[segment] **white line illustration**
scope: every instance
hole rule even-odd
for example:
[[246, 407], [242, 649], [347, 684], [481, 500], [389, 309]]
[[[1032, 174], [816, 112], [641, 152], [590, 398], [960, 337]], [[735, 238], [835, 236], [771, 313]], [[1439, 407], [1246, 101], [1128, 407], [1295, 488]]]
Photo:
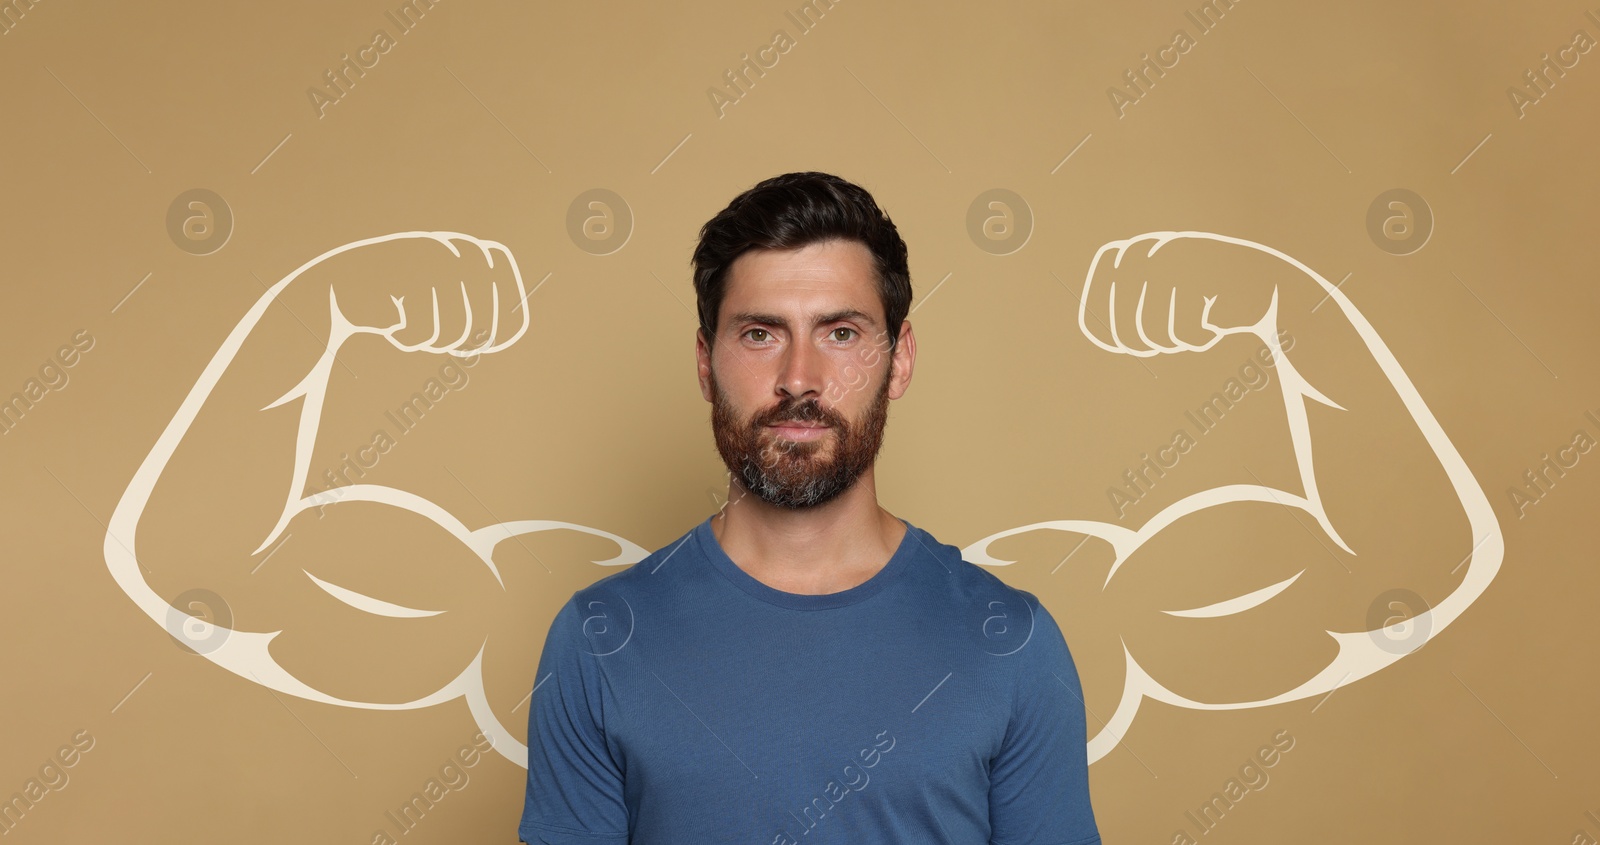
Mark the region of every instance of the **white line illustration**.
[[[146, 582], [136, 550], [139, 524], [159, 480], [220, 381], [271, 305], [302, 275], [337, 256], [394, 242], [435, 243], [462, 262], [464, 277], [476, 268], [511, 272], [517, 307], [502, 310], [498, 282], [490, 282], [494, 305], [487, 318], [489, 340], [465, 349], [474, 322], [467, 281], [459, 281], [468, 324], [458, 337], [440, 339], [439, 288], [431, 289], [432, 337], [418, 343], [404, 344], [395, 334], [428, 313], [392, 295], [395, 319], [383, 325], [358, 325], [346, 317], [332, 288], [329, 292], [330, 336], [320, 357], [299, 382], [259, 411], [301, 401], [291, 484], [276, 521], [251, 554], [258, 554], [283, 538], [296, 514], [341, 502], [370, 502], [415, 514], [444, 529], [475, 556], [505, 588], [491, 554], [499, 543], [521, 534], [566, 529], [606, 538], [620, 549], [615, 557], [591, 562], [602, 567], [628, 566], [649, 556], [647, 550], [615, 534], [571, 522], [519, 519], [472, 529], [441, 506], [414, 493], [382, 485], [359, 483], [308, 494], [305, 490], [328, 387], [340, 346], [359, 334], [379, 335], [400, 351], [464, 357], [504, 350], [523, 336], [529, 326], [527, 292], [514, 259], [504, 245], [458, 233], [412, 231], [355, 241], [332, 249], [307, 262], [267, 289], [227, 335], [130, 481], [110, 519], [103, 547], [108, 569], [119, 586], [150, 619], [211, 662], [273, 690], [316, 702], [369, 710], [418, 710], [462, 698], [485, 735], [511, 740], [494, 744], [507, 759], [526, 768], [528, 750], [501, 724], [486, 698], [483, 675], [483, 647], [451, 680], [425, 696], [397, 703], [338, 698], [303, 681], [275, 659], [269, 645], [282, 631], [225, 630], [220, 638], [213, 623], [172, 605]], [[1259, 243], [1206, 232], [1150, 232], [1101, 246], [1091, 262], [1077, 317], [1080, 332], [1103, 351], [1143, 357], [1209, 349], [1227, 334], [1256, 335], [1276, 356], [1291, 441], [1304, 495], [1259, 484], [1231, 484], [1204, 490], [1168, 505], [1136, 530], [1096, 520], [1074, 519], [1039, 522], [999, 532], [969, 545], [962, 552], [971, 563], [998, 567], [1014, 563], [989, 555], [990, 545], [1004, 538], [1039, 530], [1075, 532], [1104, 540], [1115, 553], [1105, 585], [1140, 547], [1173, 523], [1219, 505], [1241, 502], [1274, 504], [1303, 511], [1345, 552], [1354, 554], [1325, 512], [1314, 469], [1308, 402], [1341, 408], [1302, 377], [1279, 342], [1277, 291], [1259, 320], [1249, 326], [1221, 327], [1209, 320], [1213, 300], [1207, 299], [1199, 323], [1211, 336], [1203, 343], [1180, 340], [1175, 307], [1169, 307], [1166, 338], [1152, 338], [1145, 328], [1146, 286], [1133, 305], [1139, 345], [1118, 336], [1115, 318], [1097, 334], [1085, 319], [1092, 294], [1116, 307], [1117, 291], [1100, 270], [1104, 261], [1113, 269], [1136, 250], [1148, 257], [1173, 241], [1196, 238], [1261, 251], [1294, 268], [1336, 303], [1364, 343], [1438, 461], [1466, 515], [1474, 542], [1458, 587], [1428, 610], [1382, 630], [1423, 630], [1405, 650], [1383, 649], [1369, 631], [1328, 632], [1340, 649], [1324, 668], [1298, 686], [1271, 697], [1240, 701], [1199, 701], [1174, 693], [1144, 670], [1124, 644], [1126, 680], [1116, 712], [1087, 744], [1090, 763], [1104, 757], [1127, 732], [1144, 698], [1198, 711], [1261, 707], [1319, 696], [1390, 666], [1444, 630], [1487, 589], [1503, 562], [1504, 540], [1488, 499], [1386, 344], [1339, 287], [1292, 257]], [[1162, 612], [1174, 617], [1215, 618], [1249, 611], [1295, 589], [1300, 573], [1227, 600]], [[387, 618], [426, 618], [444, 612], [386, 601], [304, 572], [322, 591], [357, 611]]]
[[[1228, 244], [1273, 256], [1298, 271], [1337, 304], [1385, 376], [1443, 470], [1465, 514], [1473, 542], [1466, 571], [1452, 591], [1424, 612], [1373, 631], [1327, 631], [1339, 648], [1327, 665], [1297, 686], [1270, 697], [1235, 701], [1198, 701], [1174, 692], [1143, 670], [1124, 640], [1125, 682], [1115, 713], [1088, 742], [1089, 762], [1099, 761], [1123, 739], [1144, 699], [1196, 710], [1228, 710], [1263, 707], [1322, 695], [1388, 667], [1441, 633], [1483, 593], [1501, 568], [1505, 543], [1498, 521], [1480, 485], [1382, 338], [1339, 287], [1300, 261], [1263, 243], [1200, 231], [1159, 231], [1107, 243], [1092, 257], [1079, 307], [1078, 328], [1094, 345], [1107, 352], [1142, 357], [1206, 350], [1230, 334], [1255, 334], [1277, 360], [1291, 443], [1304, 495], [1259, 484], [1227, 484], [1186, 496], [1157, 512], [1137, 530], [1096, 520], [1069, 519], [1038, 522], [995, 533], [962, 549], [969, 562], [998, 568], [1016, 562], [992, 557], [988, 548], [1003, 538], [1046, 529], [1099, 537], [1115, 554], [1102, 590], [1140, 547], [1175, 522], [1223, 504], [1246, 502], [1275, 504], [1303, 511], [1346, 553], [1355, 554], [1330, 521], [1317, 485], [1307, 405], [1313, 402], [1343, 411], [1342, 407], [1318, 391], [1296, 370], [1278, 338], [1278, 288], [1274, 288], [1264, 314], [1253, 325], [1222, 327], [1209, 319], [1216, 297], [1206, 297], [1199, 322], [1209, 337], [1203, 344], [1179, 339], [1175, 287], [1167, 307], [1167, 338], [1151, 338], [1145, 330], [1143, 318], [1148, 282], [1140, 287], [1133, 309], [1139, 344], [1118, 336], [1118, 309], [1128, 309], [1132, 295], [1118, 290], [1108, 278], [1127, 256], [1149, 257], [1171, 244], [1197, 240]], [[1195, 608], [1163, 611], [1173, 617], [1212, 618], [1237, 614], [1266, 603], [1292, 589], [1303, 570], [1292, 577], [1227, 600]], [[1085, 320], [1091, 299], [1106, 302], [1113, 315], [1105, 325], [1093, 327]], [[1391, 635], [1406, 642], [1405, 648], [1382, 647], [1376, 635]]]
[[[431, 693], [407, 702], [356, 701], [334, 696], [303, 682], [275, 659], [269, 646], [282, 631], [223, 630], [172, 605], [146, 582], [137, 552], [140, 520], [165, 469], [242, 346], [276, 299], [305, 273], [335, 257], [353, 251], [379, 249], [386, 243], [437, 244], [458, 260], [462, 277], [509, 271], [516, 292], [501, 291], [497, 280], [486, 286], [494, 304], [488, 315], [476, 315], [477, 324], [489, 324], [486, 341], [463, 350], [474, 323], [468, 280], [454, 280], [443, 285], [449, 295], [458, 285], [466, 309], [466, 330], [457, 338], [440, 338], [439, 287], [431, 289], [434, 335], [420, 343], [404, 344], [395, 335], [428, 311], [406, 305], [404, 296], [391, 296], [396, 318], [386, 325], [356, 325], [345, 315], [331, 286], [328, 296], [331, 329], [324, 353], [302, 380], [259, 411], [266, 411], [297, 399], [301, 402], [290, 489], [279, 517], [252, 554], [260, 553], [280, 538], [298, 513], [339, 502], [371, 502], [419, 515], [442, 528], [473, 553], [504, 588], [504, 583], [490, 555], [498, 544], [520, 534], [566, 529], [606, 538], [619, 547], [616, 557], [591, 562], [606, 567], [631, 565], [647, 556], [648, 551], [621, 537], [592, 527], [552, 520], [516, 520], [473, 529], [435, 503], [413, 493], [378, 484], [358, 483], [306, 495], [306, 485], [328, 386], [340, 345], [359, 334], [377, 334], [401, 351], [461, 357], [492, 353], [509, 347], [524, 335], [529, 325], [526, 288], [511, 252], [502, 244], [454, 232], [409, 231], [355, 241], [330, 250], [304, 264], [267, 289], [227, 335], [128, 484], [109, 521], [103, 548], [107, 565], [117, 584], [149, 618], [210, 662], [271, 689], [315, 702], [372, 710], [407, 710], [425, 708], [463, 698], [478, 725], [507, 759], [526, 768], [528, 750], [500, 722], [486, 698], [482, 667], [483, 645], [454, 678]], [[326, 593], [360, 612], [395, 618], [428, 617], [442, 611], [402, 606], [331, 583], [306, 573]], [[502, 313], [502, 297], [517, 304]]]

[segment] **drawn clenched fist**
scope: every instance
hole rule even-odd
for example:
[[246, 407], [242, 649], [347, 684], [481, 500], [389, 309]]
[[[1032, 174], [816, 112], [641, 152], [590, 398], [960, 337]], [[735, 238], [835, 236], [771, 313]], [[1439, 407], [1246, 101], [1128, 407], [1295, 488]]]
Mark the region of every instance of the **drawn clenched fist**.
[[464, 356], [500, 351], [515, 342], [529, 327], [526, 286], [514, 257], [502, 243], [451, 232], [403, 232], [358, 241], [338, 247], [310, 261], [284, 281], [289, 283], [314, 269], [300, 283], [326, 284], [332, 347], [352, 334], [378, 334], [401, 351], [417, 351]]
[[1291, 281], [1294, 269], [1273, 251], [1252, 242], [1202, 232], [1153, 232], [1107, 243], [1097, 251], [1090, 265], [1078, 312], [1079, 328], [1092, 343], [1105, 351], [1142, 357], [1208, 349], [1228, 334], [1250, 333], [1266, 338], [1274, 333], [1279, 282]]

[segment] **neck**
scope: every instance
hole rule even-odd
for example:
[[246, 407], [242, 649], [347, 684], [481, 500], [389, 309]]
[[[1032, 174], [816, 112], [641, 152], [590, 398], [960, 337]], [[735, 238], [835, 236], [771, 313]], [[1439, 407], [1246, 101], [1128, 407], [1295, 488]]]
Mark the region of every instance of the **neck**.
[[736, 477], [730, 480], [728, 505], [711, 520], [711, 529], [728, 557], [743, 570], [772, 588], [794, 593], [819, 595], [843, 591], [868, 580], [887, 563], [905, 535], [907, 526], [877, 503], [873, 471], [870, 467], [851, 488], [824, 505], [798, 509], [781, 508], [770, 504], [749, 493]]

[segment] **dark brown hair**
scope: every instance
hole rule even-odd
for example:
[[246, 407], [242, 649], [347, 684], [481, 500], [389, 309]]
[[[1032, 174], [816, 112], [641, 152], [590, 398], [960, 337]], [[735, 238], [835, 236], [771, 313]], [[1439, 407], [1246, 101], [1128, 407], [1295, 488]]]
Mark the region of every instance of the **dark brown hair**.
[[840, 238], [861, 243], [872, 253], [888, 335], [888, 350], [893, 350], [912, 298], [907, 248], [891, 219], [864, 188], [831, 174], [809, 171], [782, 174], [765, 180], [742, 193], [702, 226], [692, 260], [699, 321], [709, 345], [714, 345], [718, 313], [725, 293], [728, 268], [739, 256], [752, 249], [798, 249], [814, 243]]

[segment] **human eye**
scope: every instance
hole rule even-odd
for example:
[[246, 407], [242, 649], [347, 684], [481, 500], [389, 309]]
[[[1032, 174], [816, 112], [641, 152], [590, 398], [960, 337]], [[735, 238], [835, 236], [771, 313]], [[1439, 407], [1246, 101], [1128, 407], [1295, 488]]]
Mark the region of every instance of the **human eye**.
[[[847, 342], [860, 334], [854, 329], [846, 327], [837, 327], [829, 334], [840, 342]], [[848, 333], [848, 336], [841, 338], [837, 336], [841, 332]]]
[[745, 331], [744, 336], [748, 337], [758, 343], [764, 342], [771, 337], [767, 330], [760, 328], [753, 328]]

